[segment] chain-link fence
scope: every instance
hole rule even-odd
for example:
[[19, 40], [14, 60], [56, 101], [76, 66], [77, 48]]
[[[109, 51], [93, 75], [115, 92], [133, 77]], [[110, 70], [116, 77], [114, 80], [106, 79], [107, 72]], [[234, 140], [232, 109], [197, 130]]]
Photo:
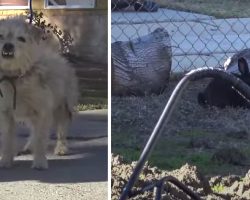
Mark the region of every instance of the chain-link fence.
[[[167, 0], [138, 1], [132, 0], [112, 0], [112, 42], [121, 41], [128, 41], [139, 38], [152, 32], [159, 27], [167, 30], [170, 37], [172, 52], [172, 71], [177, 72], [185, 72], [198, 67], [218, 67], [223, 65], [227, 58], [245, 48], [250, 48], [250, 18], [247, 18], [244, 14], [244, 18], [239, 17], [233, 18], [221, 17], [219, 18], [211, 15], [199, 14], [196, 12], [189, 12], [181, 11], [177, 8], [169, 9], [167, 2], [174, 2]], [[165, 1], [164, 6], [160, 3]], [[200, 1], [197, 1], [197, 7]]]

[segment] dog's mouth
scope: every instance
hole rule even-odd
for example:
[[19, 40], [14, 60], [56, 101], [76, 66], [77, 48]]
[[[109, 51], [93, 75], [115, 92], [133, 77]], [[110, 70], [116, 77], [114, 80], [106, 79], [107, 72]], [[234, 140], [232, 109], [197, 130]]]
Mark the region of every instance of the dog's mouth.
[[12, 43], [5, 43], [2, 49], [2, 57], [5, 58], [9, 59], [14, 57], [15, 47]]
[[10, 51], [2, 51], [2, 57], [4, 58], [11, 59], [9, 58], [14, 58], [14, 54], [15, 55], [13, 51], [9, 52]]

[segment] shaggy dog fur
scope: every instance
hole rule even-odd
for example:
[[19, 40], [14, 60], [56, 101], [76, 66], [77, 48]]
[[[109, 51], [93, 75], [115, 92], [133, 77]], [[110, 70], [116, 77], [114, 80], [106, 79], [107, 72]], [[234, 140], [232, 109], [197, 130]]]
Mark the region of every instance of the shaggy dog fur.
[[[42, 40], [41, 38], [43, 34], [41, 30], [25, 22], [23, 18], [19, 17], [14, 17], [0, 21], [0, 48], [1, 52], [0, 59], [0, 79], [5, 78], [0, 83], [0, 90], [2, 94], [0, 97], [0, 129], [2, 136], [2, 150], [1, 167], [11, 167], [15, 154], [15, 132], [16, 122], [21, 121], [27, 123], [31, 131], [31, 136], [29, 141], [25, 147], [25, 151], [29, 149], [33, 152], [33, 163], [32, 167], [38, 169], [45, 169], [49, 166], [46, 157], [47, 142], [51, 126], [55, 125], [57, 129], [57, 142], [55, 150], [55, 154], [65, 154], [67, 151], [66, 134], [73, 110], [73, 106], [77, 103], [77, 81], [74, 70], [70, 68], [68, 63], [50, 43]], [[16, 109], [13, 105], [13, 101], [16, 101]], [[15, 96], [15, 88], [16, 87], [16, 99]], [[12, 83], [16, 86], [12, 86]]]

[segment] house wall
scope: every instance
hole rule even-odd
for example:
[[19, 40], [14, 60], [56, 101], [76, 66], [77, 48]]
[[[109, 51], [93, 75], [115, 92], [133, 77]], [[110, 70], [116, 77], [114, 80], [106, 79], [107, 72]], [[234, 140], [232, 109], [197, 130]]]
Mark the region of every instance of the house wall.
[[[99, 63], [107, 63], [107, 25], [108, 27], [107, 18], [107, 0], [96, 0], [96, 4], [95, 8], [85, 9], [44, 9], [44, 0], [33, 0], [33, 9], [43, 12], [46, 17], [53, 24], [58, 25], [59, 29], [69, 31], [74, 40], [72, 49], [72, 53], [86, 60], [87, 60]], [[4, 17], [15, 14], [24, 14], [26, 10], [0, 10], [0, 16]]]

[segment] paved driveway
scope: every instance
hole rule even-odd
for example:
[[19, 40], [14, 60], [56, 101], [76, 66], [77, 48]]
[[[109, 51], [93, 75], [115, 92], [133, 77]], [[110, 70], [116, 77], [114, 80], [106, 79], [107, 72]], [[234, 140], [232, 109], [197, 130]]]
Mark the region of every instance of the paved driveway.
[[[30, 155], [16, 157], [15, 166], [11, 169], [0, 169], [0, 200], [82, 200], [86, 199], [97, 200], [102, 200], [107, 199], [108, 186], [107, 181], [107, 110], [101, 110], [99, 111], [89, 111], [80, 113], [75, 119], [70, 130], [69, 141], [70, 151], [70, 155], [64, 156], [56, 156], [52, 154], [55, 142], [53, 136], [49, 146], [49, 169], [44, 171], [38, 171], [30, 168], [32, 159]], [[27, 138], [26, 129], [21, 127], [19, 130], [19, 149], [24, 144]]]

